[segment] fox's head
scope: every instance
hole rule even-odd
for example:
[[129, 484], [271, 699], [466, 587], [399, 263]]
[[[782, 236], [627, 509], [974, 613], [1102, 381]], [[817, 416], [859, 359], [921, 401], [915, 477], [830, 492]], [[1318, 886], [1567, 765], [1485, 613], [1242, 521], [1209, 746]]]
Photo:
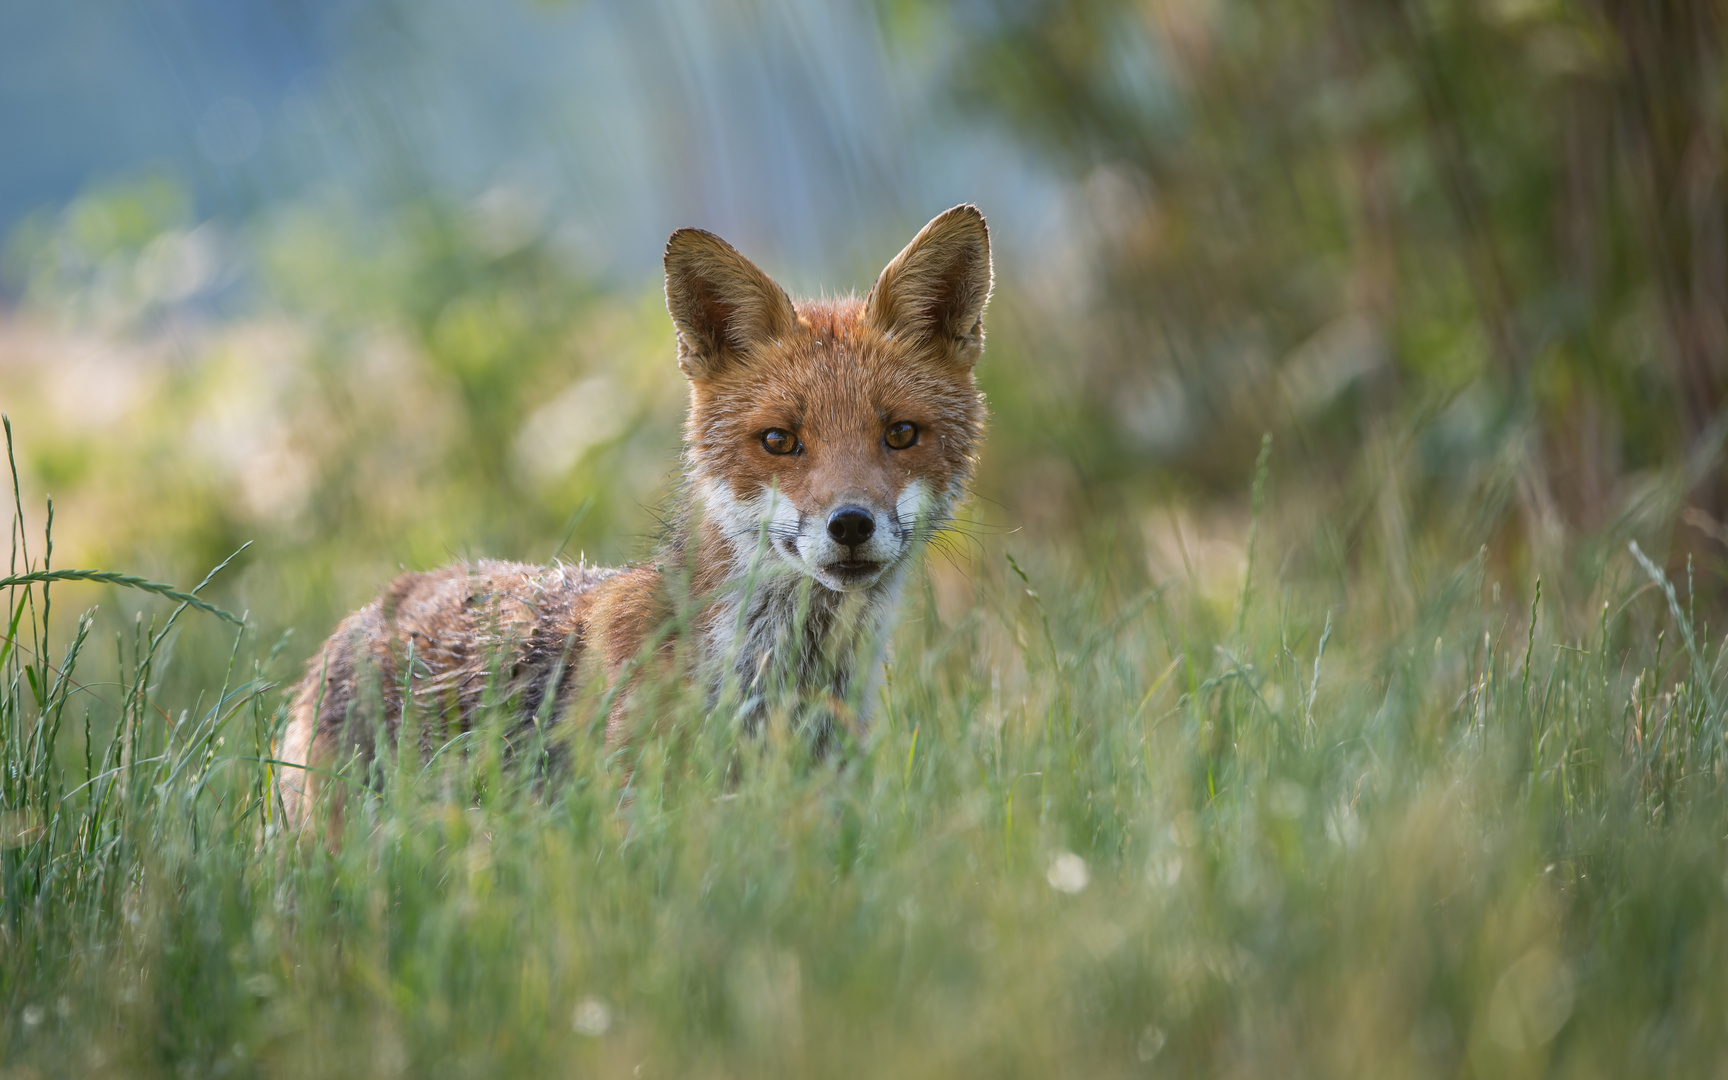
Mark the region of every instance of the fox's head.
[[982, 315], [993, 284], [988, 233], [983, 215], [968, 204], [933, 219], [883, 271], [865, 298], [798, 302], [722, 239], [697, 229], [674, 232], [665, 252], [667, 302], [678, 336], [679, 362], [693, 389], [685, 435], [691, 480], [711, 526], [720, 532], [736, 565], [767, 549], [764, 562], [802, 571], [830, 590], [852, 593], [882, 581], [931, 530], [943, 525], [971, 475], [985, 414], [972, 374], [984, 343]]

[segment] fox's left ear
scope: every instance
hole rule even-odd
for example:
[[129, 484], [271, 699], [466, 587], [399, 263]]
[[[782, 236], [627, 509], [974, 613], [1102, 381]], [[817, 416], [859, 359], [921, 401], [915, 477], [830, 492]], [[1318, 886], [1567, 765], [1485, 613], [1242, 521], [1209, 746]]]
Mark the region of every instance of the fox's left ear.
[[937, 353], [941, 358], [969, 367], [977, 362], [984, 344], [982, 317], [993, 283], [988, 230], [984, 217], [974, 205], [960, 205], [934, 218], [882, 272], [867, 297], [866, 313], [869, 323], [881, 332]]

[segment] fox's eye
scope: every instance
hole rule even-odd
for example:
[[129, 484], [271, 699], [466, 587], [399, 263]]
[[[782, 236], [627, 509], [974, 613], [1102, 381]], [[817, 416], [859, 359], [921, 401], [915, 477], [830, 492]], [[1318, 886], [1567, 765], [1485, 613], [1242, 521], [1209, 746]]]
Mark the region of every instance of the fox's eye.
[[796, 435], [782, 429], [770, 429], [762, 435], [762, 444], [770, 454], [783, 455], [794, 453], [800, 447]]
[[889, 425], [885, 433], [885, 441], [890, 448], [897, 449], [905, 449], [916, 443], [919, 431], [916, 425], [910, 422], [902, 421]]

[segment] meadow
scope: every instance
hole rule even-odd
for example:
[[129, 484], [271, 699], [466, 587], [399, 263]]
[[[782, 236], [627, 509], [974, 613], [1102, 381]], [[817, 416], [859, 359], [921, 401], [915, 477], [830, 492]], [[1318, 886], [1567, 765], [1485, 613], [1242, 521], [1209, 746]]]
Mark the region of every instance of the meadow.
[[[1728, 420], [1728, 25], [1716, 0], [1251, 4], [1236, 0], [1023, 0], [944, 6], [889, 0], [611, 0], [232, 5], [66, 2], [0, 13], [0, 101], [20, 146], [0, 175], [0, 413], [6, 413], [9, 558], [0, 598], [0, 1080], [64, 1076], [1650, 1077], [1723, 1075], [1728, 1057], [1728, 685], [1723, 684]], [[673, 226], [713, 227], [796, 292], [861, 290], [920, 222], [963, 199], [989, 214], [997, 274], [979, 380], [992, 414], [970, 501], [911, 573], [873, 724], [821, 758], [785, 723], [745, 737], [727, 706], [676, 693], [634, 741], [608, 746], [589, 698], [519, 742], [507, 699], [423, 754], [410, 743], [339, 770], [343, 819], [309, 836], [285, 828], [273, 793], [286, 694], [334, 623], [399, 573], [473, 557], [614, 564], [647, 557], [678, 458], [685, 391], [658, 279], [660, 245]]]
[[[504, 707], [429, 760], [401, 753], [352, 783], [339, 841], [309, 844], [280, 827], [270, 746], [304, 646], [148, 582], [49, 581], [50, 537], [14, 532], [4, 664], [4, 819], [0, 1050], [8, 1075], [737, 1075], [1140, 1075], [1661, 1076], [1711, 1073], [1724, 1055], [1723, 729], [1719, 638], [1693, 615], [1691, 591], [1634, 550], [1615, 554], [1586, 596], [1501, 577], [1485, 545], [1469, 558], [1402, 551], [1402, 589], [1381, 568], [1339, 565], [1335, 535], [1281, 505], [1270, 443], [1221, 536], [1168, 507], [1163, 528], [1084, 530], [1060, 545], [978, 525], [935, 545], [896, 635], [880, 715], [868, 737], [819, 762], [784, 729], [742, 740], [728, 716], [689, 699], [638, 744], [608, 749], [591, 715], [571, 715], [553, 732], [567, 763], [546, 773], [504, 753]], [[78, 615], [87, 595], [134, 618]]]

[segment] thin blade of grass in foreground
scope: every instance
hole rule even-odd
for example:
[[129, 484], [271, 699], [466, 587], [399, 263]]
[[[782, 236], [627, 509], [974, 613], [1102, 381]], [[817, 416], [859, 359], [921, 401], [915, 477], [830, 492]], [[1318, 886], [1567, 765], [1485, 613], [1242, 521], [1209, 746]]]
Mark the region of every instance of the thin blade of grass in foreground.
[[244, 625], [240, 617], [164, 583], [153, 582], [141, 577], [112, 571], [64, 569], [63, 570], [39, 571], [0, 579], [0, 588], [61, 581], [89, 581], [136, 589], [172, 599], [237, 625]]

